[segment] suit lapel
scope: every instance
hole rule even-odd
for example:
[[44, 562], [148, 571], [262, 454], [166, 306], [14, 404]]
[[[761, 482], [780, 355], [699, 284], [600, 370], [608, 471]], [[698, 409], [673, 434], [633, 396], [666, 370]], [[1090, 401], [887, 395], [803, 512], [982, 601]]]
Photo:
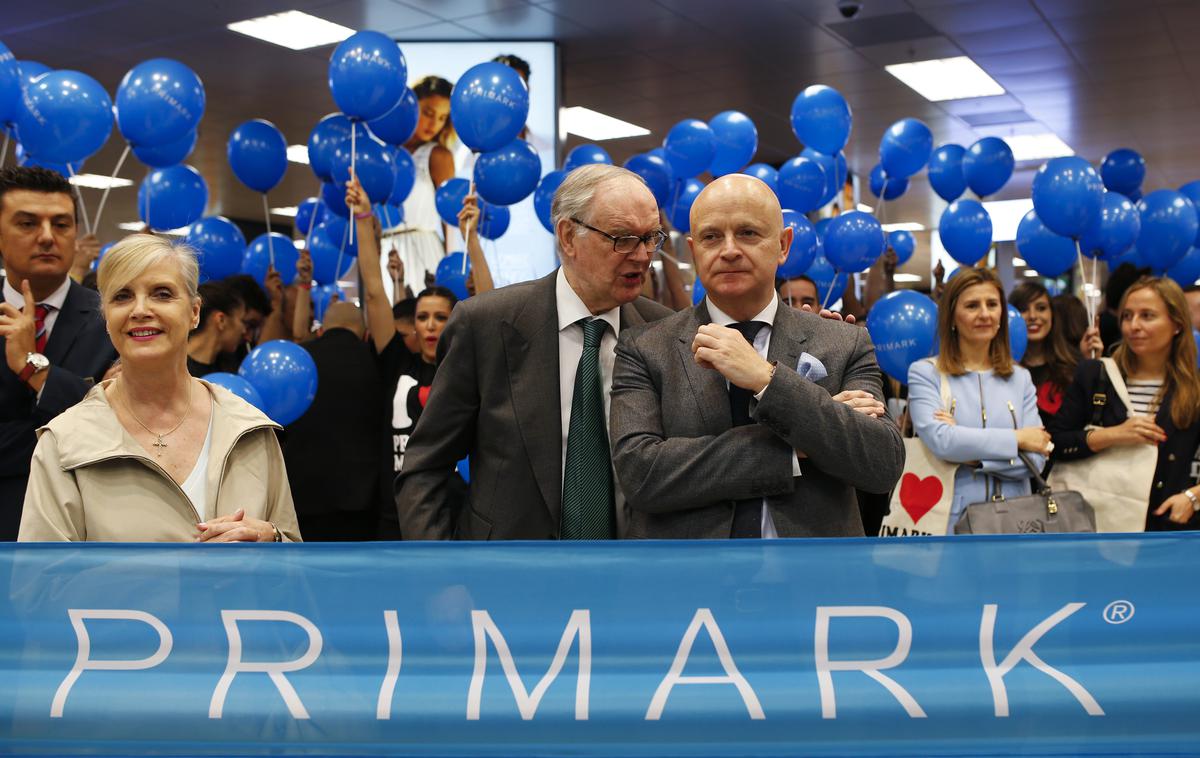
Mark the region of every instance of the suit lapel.
[[692, 317], [685, 322], [676, 342], [677, 353], [707, 433], [717, 435], [731, 428], [730, 402], [727, 382], [719, 372], [701, 367], [695, 362], [692, 350], [692, 344], [700, 326], [711, 322], [705, 303], [701, 302], [692, 309]]
[[76, 290], [81, 287], [72, 281], [61, 310], [56, 319], [45, 349], [46, 357], [52, 365], [60, 364], [65, 357], [82, 328], [87, 322], [87, 317], [93, 310]]
[[799, 315], [789, 306], [780, 302], [772, 328], [768, 353], [768, 359], [793, 369], [798, 365], [799, 358], [803, 351], [802, 346], [807, 340], [807, 335]]
[[537, 294], [529, 299], [513, 319], [502, 322], [501, 327], [515, 419], [540, 491], [554, 521], [558, 523], [561, 506], [561, 470], [562, 442], [557, 309], [555, 290], [556, 272], [540, 280]]

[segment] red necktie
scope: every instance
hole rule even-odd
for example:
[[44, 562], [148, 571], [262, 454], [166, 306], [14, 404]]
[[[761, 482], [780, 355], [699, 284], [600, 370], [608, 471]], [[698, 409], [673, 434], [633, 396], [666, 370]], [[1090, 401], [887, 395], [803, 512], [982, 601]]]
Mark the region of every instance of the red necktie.
[[45, 320], [50, 311], [50, 307], [43, 304], [35, 304], [35, 311], [36, 349], [37, 353], [44, 353], [48, 335], [46, 329]]

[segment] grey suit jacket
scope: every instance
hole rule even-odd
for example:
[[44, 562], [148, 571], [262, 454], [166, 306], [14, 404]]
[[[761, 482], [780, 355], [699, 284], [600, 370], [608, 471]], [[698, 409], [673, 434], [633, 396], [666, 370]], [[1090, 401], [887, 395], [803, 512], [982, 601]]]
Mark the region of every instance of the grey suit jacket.
[[[629, 538], [727, 538], [731, 535], [734, 500], [766, 497], [779, 537], [864, 535], [854, 488], [880, 493], [890, 491], [902, 472], [905, 452], [899, 432], [891, 419], [873, 419], [831, 399], [841, 390], [866, 390], [882, 400], [881, 376], [865, 329], [780, 306], [773, 325], [767, 358], [778, 362], [773, 378], [751, 413], [756, 423], [732, 428], [727, 383], [719, 372], [696, 365], [690, 346], [699, 327], [710, 320], [705, 302], [635, 333], [622, 333], [617, 349], [610, 412], [610, 429], [617, 476], [632, 510]], [[804, 351], [822, 361], [829, 375], [815, 382], [801, 377], [795, 369]], [[794, 479], [792, 464], [795, 449], [809, 456], [800, 460], [801, 476]]]
[[[560, 410], [558, 334], [555, 272], [541, 279], [507, 286], [458, 303], [439, 341], [439, 367], [425, 408], [405, 450], [404, 467], [396, 482], [396, 503], [403, 539], [556, 539], [560, 533], [562, 436]], [[448, 483], [457, 461], [470, 455], [470, 485], [468, 501], [456, 523], [452, 523]], [[667, 308], [641, 297], [620, 309], [621, 332], [672, 313]]]

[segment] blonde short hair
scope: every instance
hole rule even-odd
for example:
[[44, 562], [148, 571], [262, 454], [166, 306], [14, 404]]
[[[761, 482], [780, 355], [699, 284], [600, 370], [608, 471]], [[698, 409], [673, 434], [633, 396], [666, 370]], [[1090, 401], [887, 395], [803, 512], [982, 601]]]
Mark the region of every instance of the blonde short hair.
[[114, 245], [103, 257], [97, 271], [97, 281], [102, 303], [107, 303], [117, 291], [126, 286], [153, 265], [162, 260], [175, 261], [189, 296], [193, 299], [198, 298], [199, 267], [195, 250], [186, 244], [171, 241], [155, 235], [138, 233], [130, 235]]

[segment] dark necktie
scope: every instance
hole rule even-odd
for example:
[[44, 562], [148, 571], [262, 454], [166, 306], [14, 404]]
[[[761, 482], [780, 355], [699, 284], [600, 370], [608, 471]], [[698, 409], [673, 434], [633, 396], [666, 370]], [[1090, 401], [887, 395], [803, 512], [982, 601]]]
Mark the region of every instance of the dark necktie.
[[[761, 538], [762, 498], [754, 498], [735, 501], [735, 509], [731, 534], [731, 538]], [[736, 427], [753, 423], [749, 410], [753, 392], [729, 383], [729, 393], [732, 425]], [[752, 346], [756, 336], [766, 324], [762, 322], [735, 322], [729, 326], [738, 331]]]
[[606, 323], [603, 319], [593, 318], [578, 321], [584, 332], [584, 343], [574, 383], [563, 483], [561, 540], [615, 539], [614, 489], [599, 363], [599, 350]]
[[34, 316], [35, 320], [35, 329], [36, 353], [44, 353], [45, 348], [48, 337], [45, 321], [51, 310], [51, 307], [44, 304], [36, 304]]

